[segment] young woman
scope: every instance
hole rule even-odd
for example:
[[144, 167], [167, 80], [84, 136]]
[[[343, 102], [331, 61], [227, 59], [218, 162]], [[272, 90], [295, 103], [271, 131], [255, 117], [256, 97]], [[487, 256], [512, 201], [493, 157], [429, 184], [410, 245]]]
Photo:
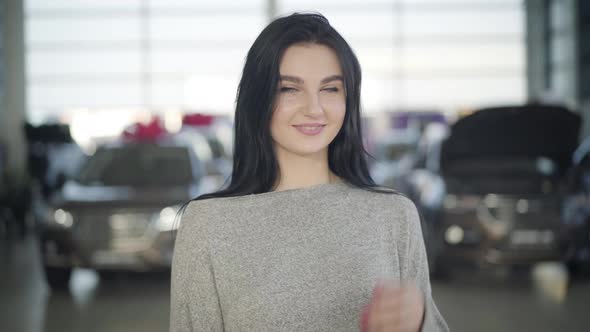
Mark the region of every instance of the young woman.
[[426, 255], [416, 208], [410, 200], [394, 192], [376, 187], [368, 172], [361, 138], [360, 111], [360, 66], [351, 48], [322, 15], [316, 14], [294, 14], [274, 21], [265, 28], [249, 50], [238, 90], [235, 118], [235, 149], [231, 181], [226, 189], [196, 198], [186, 206], [177, 237], [172, 270], [171, 331], [350, 331], [360, 329], [366, 331], [444, 331], [449, 330], [431, 297]]

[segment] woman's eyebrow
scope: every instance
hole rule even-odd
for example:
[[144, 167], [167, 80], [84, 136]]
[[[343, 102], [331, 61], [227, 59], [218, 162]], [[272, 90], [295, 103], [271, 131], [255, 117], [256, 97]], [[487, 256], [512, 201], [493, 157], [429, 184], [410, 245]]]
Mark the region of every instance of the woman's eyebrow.
[[280, 78], [281, 81], [289, 81], [298, 84], [303, 84], [304, 80], [300, 78], [295, 76], [285, 75], [281, 75]]
[[[298, 77], [289, 75], [281, 75], [280, 78], [281, 81], [287, 81], [292, 82], [298, 84], [303, 84], [304, 80]], [[343, 76], [341, 75], [332, 75], [322, 79], [321, 84], [325, 84], [337, 80], [344, 81]]]
[[322, 78], [321, 84], [325, 84], [336, 80], [344, 81], [343, 77], [340, 75], [332, 75], [327, 77], [323, 79]]

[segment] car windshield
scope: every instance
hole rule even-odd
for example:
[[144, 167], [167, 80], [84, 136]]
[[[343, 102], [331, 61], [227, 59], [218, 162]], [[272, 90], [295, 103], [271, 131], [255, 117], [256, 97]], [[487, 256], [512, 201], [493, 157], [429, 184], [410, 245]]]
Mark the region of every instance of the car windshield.
[[109, 148], [101, 148], [90, 158], [81, 170], [77, 179], [81, 184], [88, 185], [151, 187], [188, 185], [194, 180], [189, 153], [186, 147], [146, 145], [137, 145]]

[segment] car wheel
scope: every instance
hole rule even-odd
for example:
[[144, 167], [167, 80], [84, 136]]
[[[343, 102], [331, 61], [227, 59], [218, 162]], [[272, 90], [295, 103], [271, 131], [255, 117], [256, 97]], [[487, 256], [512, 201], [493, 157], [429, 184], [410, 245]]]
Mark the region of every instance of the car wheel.
[[45, 267], [45, 272], [46, 280], [51, 289], [67, 289], [68, 287], [72, 272], [72, 268], [66, 267], [67, 268]]
[[575, 278], [585, 278], [590, 276], [590, 265], [588, 262], [572, 261], [567, 261], [565, 264], [570, 275]]
[[574, 276], [578, 275], [580, 272], [581, 268], [580, 263], [574, 260], [569, 260], [571, 261], [566, 261], [566, 263], [565, 264], [567, 268], [569, 273]]
[[450, 270], [448, 266], [446, 265], [438, 258], [441, 246], [440, 240], [438, 240], [433, 231], [426, 223], [422, 223], [423, 234], [424, 236], [429, 270], [431, 278], [438, 281], [450, 281], [451, 277]]
[[449, 266], [439, 259], [439, 250], [434, 248], [435, 246], [432, 242], [431, 245], [427, 247], [427, 253], [428, 265], [431, 278], [438, 281], [451, 281], [451, 271]]
[[96, 271], [100, 278], [101, 283], [102, 282], [111, 282], [115, 281], [121, 277], [121, 272], [113, 270], [99, 270], [97, 271]]
[[530, 278], [533, 268], [533, 266], [529, 265], [518, 265], [510, 267], [510, 273], [513, 277], [522, 278]]
[[433, 280], [439, 281], [443, 281], [447, 282], [452, 280], [451, 272], [448, 266], [444, 266], [440, 261], [433, 258], [434, 259], [429, 259], [429, 263], [430, 275]]

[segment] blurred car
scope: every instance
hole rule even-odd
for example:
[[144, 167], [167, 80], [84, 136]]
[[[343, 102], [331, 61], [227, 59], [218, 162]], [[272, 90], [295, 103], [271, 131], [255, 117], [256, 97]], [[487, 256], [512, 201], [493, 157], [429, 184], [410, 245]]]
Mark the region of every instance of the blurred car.
[[412, 130], [392, 131], [384, 137], [380, 139], [375, 143], [373, 155], [377, 160], [370, 165], [370, 170], [372, 177], [377, 184], [386, 187], [392, 188], [402, 192], [406, 191], [403, 187], [403, 182], [399, 181], [403, 175], [407, 173], [412, 165], [412, 157], [415, 152], [419, 138], [419, 132]]
[[431, 271], [435, 276], [447, 275], [449, 268], [459, 264], [482, 266], [526, 266], [543, 260], [559, 260], [561, 256], [559, 241], [564, 232], [561, 214], [564, 190], [564, 176], [571, 163], [571, 156], [577, 144], [581, 118], [565, 108], [535, 105], [491, 108], [480, 110], [457, 121], [446, 134], [443, 130], [436, 130], [421, 141], [414, 161], [415, 167], [405, 178], [410, 189], [407, 194], [414, 200], [422, 215], [424, 234]]
[[580, 145], [575, 152], [573, 158], [573, 166], [570, 172], [568, 182], [568, 192], [564, 204], [563, 217], [566, 228], [566, 233], [562, 241], [562, 246], [565, 253], [564, 260], [571, 272], [590, 271], [590, 137], [587, 137]]
[[[196, 113], [184, 115], [181, 128], [174, 136], [177, 141], [185, 142], [192, 146], [203, 162], [205, 166], [206, 172], [215, 185], [219, 182], [222, 183], [231, 176], [232, 168], [232, 145], [233, 133], [231, 123], [223, 116]], [[213, 190], [219, 190], [219, 186], [213, 188]]]
[[169, 269], [171, 262], [173, 247], [173, 234], [178, 225], [177, 214], [181, 205], [202, 192], [201, 181], [204, 174], [204, 167], [190, 146], [181, 144], [169, 138], [155, 140], [133, 139], [100, 147], [84, 164], [75, 178], [67, 181], [62, 188], [36, 209], [36, 214], [40, 224], [40, 247], [48, 284], [53, 287], [65, 286], [68, 282], [73, 267], [83, 267], [102, 271], [117, 270], [142, 271]]

